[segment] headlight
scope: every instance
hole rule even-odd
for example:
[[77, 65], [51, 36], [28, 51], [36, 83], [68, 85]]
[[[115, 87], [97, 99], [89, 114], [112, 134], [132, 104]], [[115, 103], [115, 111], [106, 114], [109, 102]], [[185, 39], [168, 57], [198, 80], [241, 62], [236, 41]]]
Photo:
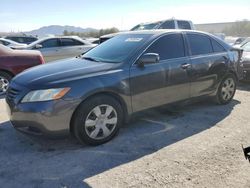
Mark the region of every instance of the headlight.
[[70, 89], [71, 88], [56, 88], [58, 89], [54, 89], [38, 90], [32, 91], [25, 95], [26, 96], [22, 99], [22, 103], [29, 102], [37, 102], [53, 100], [59, 99], [66, 95]]

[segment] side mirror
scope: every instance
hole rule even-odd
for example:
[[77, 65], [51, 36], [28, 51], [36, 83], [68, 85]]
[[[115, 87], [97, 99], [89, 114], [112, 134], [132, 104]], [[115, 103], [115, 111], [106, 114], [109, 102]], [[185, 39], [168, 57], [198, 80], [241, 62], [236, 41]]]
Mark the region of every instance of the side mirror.
[[36, 44], [35, 47], [35, 49], [39, 49], [43, 47], [41, 44]]
[[143, 55], [142, 55], [137, 62], [137, 64], [139, 67], [143, 67], [147, 64], [152, 64], [159, 63], [160, 59], [160, 58], [159, 54], [153, 53], [147, 53]]

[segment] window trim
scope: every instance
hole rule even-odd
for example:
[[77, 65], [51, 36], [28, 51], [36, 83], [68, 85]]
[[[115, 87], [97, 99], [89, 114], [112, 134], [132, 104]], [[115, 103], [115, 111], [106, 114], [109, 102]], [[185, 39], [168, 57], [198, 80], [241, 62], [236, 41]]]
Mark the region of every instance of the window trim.
[[184, 58], [187, 58], [188, 56], [186, 45], [186, 42], [184, 34], [181, 32], [174, 32], [170, 33], [166, 33], [157, 37], [152, 41], [150, 43], [142, 52], [143, 53], [140, 53], [131, 66], [137, 66], [137, 63], [139, 59], [148, 49], [152, 44], [162, 37], [164, 37], [168, 35], [175, 34], [180, 34], [183, 40], [184, 54], [184, 56], [182, 57], [167, 59], [163, 60], [159, 60], [161, 61], [157, 64], [159, 64], [164, 61], [164, 62], [167, 61], [175, 60], [176, 58], [176, 60]]

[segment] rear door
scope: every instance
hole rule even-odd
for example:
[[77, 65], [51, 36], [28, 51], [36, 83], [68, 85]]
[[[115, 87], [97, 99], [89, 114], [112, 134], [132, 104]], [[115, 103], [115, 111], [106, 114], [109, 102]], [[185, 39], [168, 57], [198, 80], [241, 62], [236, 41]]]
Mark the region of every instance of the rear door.
[[223, 76], [226, 72], [226, 63], [229, 59], [227, 52], [216, 40], [207, 35], [198, 33], [189, 33], [186, 35], [189, 43], [190, 51], [190, 58], [192, 63], [191, 80], [191, 97], [206, 95], [210, 94], [216, 91], [218, 85]]
[[162, 105], [176, 101], [189, 98], [190, 94], [190, 83], [188, 73], [188, 66], [186, 66], [190, 64], [189, 58], [185, 55], [185, 47], [183, 37], [181, 33], [176, 34], [168, 34], [157, 39], [144, 53], [155, 53], [159, 54], [160, 58], [160, 62], [156, 64], [148, 64], [143, 68], [136, 66], [136, 64], [131, 67], [130, 74], [130, 83], [132, 96], [132, 100], [133, 110], [137, 111]]

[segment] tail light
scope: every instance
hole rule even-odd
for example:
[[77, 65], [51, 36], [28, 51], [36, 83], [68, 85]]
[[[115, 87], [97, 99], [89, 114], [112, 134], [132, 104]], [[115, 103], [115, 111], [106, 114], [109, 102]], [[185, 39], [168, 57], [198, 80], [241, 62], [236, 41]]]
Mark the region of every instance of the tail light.
[[41, 64], [45, 64], [45, 61], [42, 55], [41, 56], [40, 54], [39, 59], [41, 63]]

